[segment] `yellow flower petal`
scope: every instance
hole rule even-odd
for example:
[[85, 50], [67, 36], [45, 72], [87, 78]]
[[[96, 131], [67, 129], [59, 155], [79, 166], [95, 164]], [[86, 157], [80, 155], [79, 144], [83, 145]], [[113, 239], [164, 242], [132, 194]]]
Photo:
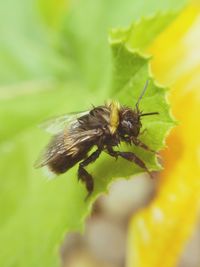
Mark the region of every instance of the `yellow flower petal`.
[[172, 86], [171, 94], [169, 98], [172, 106], [173, 113], [180, 123], [172, 132], [167, 141], [168, 146], [163, 153], [164, 166], [165, 168], [161, 175], [161, 180], [157, 195], [148, 208], [138, 213], [131, 221], [129, 232], [127, 264], [128, 267], [171, 267], [176, 266], [180, 254], [195, 225], [198, 212], [200, 209], [200, 125], [199, 121], [200, 115], [200, 17], [200, 11], [198, 6], [189, 6], [165, 32], [161, 34], [152, 46], [147, 50], [153, 55], [152, 70], [157, 80], [161, 82]]

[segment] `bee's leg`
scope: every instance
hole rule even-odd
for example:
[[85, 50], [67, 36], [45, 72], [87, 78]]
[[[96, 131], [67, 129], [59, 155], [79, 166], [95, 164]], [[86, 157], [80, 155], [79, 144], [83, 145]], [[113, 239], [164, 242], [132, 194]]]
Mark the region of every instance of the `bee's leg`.
[[107, 147], [107, 152], [110, 156], [115, 157], [116, 161], [117, 160], [119, 155], [119, 151], [117, 151], [113, 150], [112, 146], [107, 146], [106, 149]]
[[86, 199], [90, 196], [93, 191], [94, 185], [93, 181], [93, 177], [85, 170], [85, 167], [96, 160], [98, 158], [102, 151], [103, 150], [99, 148], [83, 161], [79, 164], [78, 174], [78, 178], [86, 184], [86, 188], [88, 192], [88, 196], [87, 194]]
[[152, 179], [153, 177], [151, 173], [148, 169], [143, 161], [133, 153], [131, 152], [126, 152], [116, 151], [111, 148], [113, 147], [109, 147], [108, 149], [107, 147], [108, 154], [112, 156], [113, 157], [118, 158], [119, 156], [131, 162], [133, 162], [143, 169], [149, 174]]
[[147, 129], [146, 128], [140, 132], [140, 136], [147, 132]]
[[140, 147], [147, 151], [155, 153], [157, 153], [157, 152], [149, 148], [148, 146], [138, 139], [134, 138], [131, 139], [132, 141], [135, 145]]
[[78, 179], [85, 183], [86, 187], [88, 193], [85, 199], [86, 201], [87, 199], [91, 194], [93, 191], [94, 184], [93, 182], [93, 178], [83, 167], [79, 165], [78, 174]]

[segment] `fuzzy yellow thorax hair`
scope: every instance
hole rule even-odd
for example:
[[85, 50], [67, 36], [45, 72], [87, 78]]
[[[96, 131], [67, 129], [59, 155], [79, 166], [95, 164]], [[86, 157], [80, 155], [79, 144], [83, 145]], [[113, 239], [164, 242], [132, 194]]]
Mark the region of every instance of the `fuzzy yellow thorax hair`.
[[116, 131], [119, 124], [119, 116], [120, 104], [116, 101], [111, 101], [107, 102], [107, 104], [108, 108], [109, 106], [110, 112], [110, 123], [109, 127], [111, 134], [114, 134]]

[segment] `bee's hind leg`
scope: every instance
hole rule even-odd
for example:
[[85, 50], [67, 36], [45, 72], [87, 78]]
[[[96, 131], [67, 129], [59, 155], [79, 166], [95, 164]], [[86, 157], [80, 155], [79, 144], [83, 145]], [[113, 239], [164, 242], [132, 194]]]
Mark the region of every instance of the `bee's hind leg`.
[[92, 174], [91, 176], [85, 169], [86, 166], [93, 162], [98, 158], [102, 151], [102, 149], [98, 148], [100, 149], [98, 149], [92, 153], [92, 154], [79, 164], [78, 175], [78, 179], [84, 182], [86, 186], [88, 193], [86, 197], [86, 201], [91, 194], [92, 194], [94, 186]]

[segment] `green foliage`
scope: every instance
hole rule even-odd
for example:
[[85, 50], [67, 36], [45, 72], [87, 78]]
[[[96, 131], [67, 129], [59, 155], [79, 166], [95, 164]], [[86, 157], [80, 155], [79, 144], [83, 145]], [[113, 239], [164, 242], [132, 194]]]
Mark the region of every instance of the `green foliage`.
[[[84, 185], [77, 182], [76, 173], [76, 167], [57, 179], [47, 182], [41, 171], [33, 169], [33, 164], [44, 144], [48, 142], [48, 137], [37, 128], [37, 124], [49, 116], [90, 108], [91, 103], [97, 105], [109, 98], [119, 99], [121, 103], [133, 106], [149, 75], [148, 57], [141, 53], [160, 32], [170, 23], [174, 16], [172, 13], [155, 13], [180, 8], [184, 1], [155, 1], [127, 0], [116, 3], [116, 1], [97, 1], [91, 0], [79, 1], [63, 13], [56, 9], [52, 24], [50, 18], [55, 5], [51, 0], [52, 5], [49, 10], [44, 9], [48, 2], [43, 0], [39, 4], [32, 0], [9, 0], [0, 2], [0, 22], [3, 27], [1, 31], [0, 62], [0, 130], [0, 180], [1, 186], [0, 201], [1, 219], [0, 238], [1, 242], [0, 257], [0, 266], [30, 267], [59, 266], [58, 249], [59, 245], [65, 233], [74, 230], [83, 230], [84, 220], [90, 211], [92, 203], [98, 194], [106, 191], [111, 180], [115, 178], [129, 176], [143, 171], [136, 166], [121, 160], [117, 162], [104, 155], [89, 169], [95, 177], [95, 192], [88, 202], [83, 201], [86, 194]], [[159, 118], [144, 118], [143, 125], [147, 130], [141, 138], [154, 149], [160, 149], [163, 145], [165, 134], [173, 124], [169, 112], [169, 108], [165, 100], [165, 90], [156, 85], [151, 78], [149, 87], [141, 103], [141, 109], [145, 111], [160, 111]], [[138, 154], [147, 164], [150, 169], [160, 169], [155, 160], [154, 155], [135, 148]], [[110, 33], [110, 41], [113, 54], [113, 62], [111, 58], [107, 38], [107, 29], [117, 25], [127, 25], [134, 22], [128, 30], [118, 29]], [[141, 16], [150, 16], [136, 23]], [[111, 77], [113, 77], [112, 86], [110, 86]], [[148, 24], [149, 30], [147, 35], [146, 29]], [[59, 19], [62, 14], [63, 18]]]

